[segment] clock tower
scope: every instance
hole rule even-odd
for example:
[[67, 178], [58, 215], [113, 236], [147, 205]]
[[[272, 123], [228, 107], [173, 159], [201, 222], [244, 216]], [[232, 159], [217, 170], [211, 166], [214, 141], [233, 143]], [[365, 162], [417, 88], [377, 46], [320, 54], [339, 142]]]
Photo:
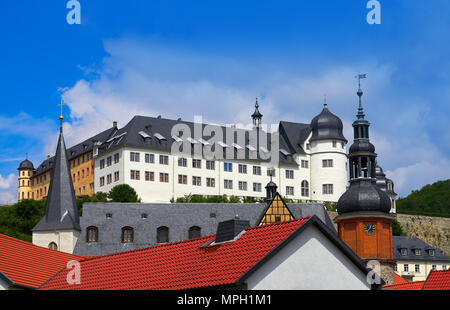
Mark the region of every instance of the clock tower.
[[[334, 219], [337, 224], [339, 237], [361, 258], [366, 262], [377, 261], [380, 266], [380, 277], [388, 284], [393, 284], [394, 272], [393, 268], [395, 264], [393, 257], [392, 230], [392, 221], [395, 216], [390, 214], [391, 205], [390, 200], [386, 193], [378, 188], [376, 184], [376, 159], [375, 146], [369, 141], [369, 128], [370, 124], [365, 118], [361, 101], [363, 93], [360, 86], [357, 93], [359, 100], [357, 119], [353, 124], [354, 132], [354, 142], [349, 149], [348, 160], [350, 175], [350, 186], [338, 201], [337, 208], [338, 216]], [[359, 80], [366, 75], [358, 75]]]

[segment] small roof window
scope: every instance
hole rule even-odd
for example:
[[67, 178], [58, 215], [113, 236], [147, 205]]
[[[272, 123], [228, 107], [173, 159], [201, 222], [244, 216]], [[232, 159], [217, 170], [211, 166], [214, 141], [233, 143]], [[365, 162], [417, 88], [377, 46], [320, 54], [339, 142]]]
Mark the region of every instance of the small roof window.
[[159, 140], [166, 140], [166, 138], [160, 134], [159, 133], [155, 133], [154, 136]]
[[149, 136], [146, 132], [142, 131], [141, 131], [140, 130], [139, 135], [145, 139], [146, 138], [150, 138], [150, 134]]

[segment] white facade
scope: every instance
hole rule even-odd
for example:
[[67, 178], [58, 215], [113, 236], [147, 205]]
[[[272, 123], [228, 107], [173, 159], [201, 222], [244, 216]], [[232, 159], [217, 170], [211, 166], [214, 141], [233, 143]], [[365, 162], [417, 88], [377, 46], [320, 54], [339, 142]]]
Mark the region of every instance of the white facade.
[[245, 281], [249, 290], [360, 290], [367, 290], [371, 289], [371, 285], [367, 282], [365, 274], [340, 250], [324, 235], [315, 226], [310, 226], [270, 259]]
[[80, 232], [73, 230], [62, 230], [56, 231], [34, 231], [32, 236], [32, 240], [33, 244], [39, 246], [43, 247], [48, 248], [52, 242], [56, 244], [57, 250], [68, 253], [73, 254], [74, 248], [79, 236]]
[[425, 280], [431, 271], [435, 268], [435, 270], [448, 270], [450, 267], [450, 261], [432, 261], [416, 260], [418, 261], [410, 260], [397, 260], [396, 270], [395, 271], [398, 275], [402, 276], [406, 276], [407, 278], [412, 277], [412, 281], [421, 281]]
[[[208, 195], [220, 195], [262, 198], [266, 197], [265, 186], [271, 180], [267, 172], [269, 168], [275, 168], [275, 175], [272, 180], [277, 184], [279, 193], [288, 198], [299, 200], [331, 201], [336, 202], [346, 189], [347, 181], [346, 158], [345, 144], [339, 140], [322, 140], [313, 142], [308, 150], [309, 137], [302, 148], [306, 150], [306, 154], [293, 154], [293, 165], [279, 164], [274, 167], [271, 162], [260, 162], [252, 160], [232, 160], [222, 159], [214, 161], [214, 169], [207, 169], [207, 159], [200, 159], [200, 168], [194, 168], [192, 155], [185, 156], [186, 166], [180, 166], [178, 160], [181, 156], [148, 148], [122, 147], [107, 152], [95, 157], [95, 192], [108, 192], [115, 186], [121, 184], [127, 184], [134, 188], [144, 203], [166, 202], [189, 194]], [[325, 184], [331, 184], [332, 193], [324, 193]], [[153, 173], [153, 180], [146, 181], [146, 173]], [[138, 154], [140, 161], [132, 160], [131, 153]], [[153, 157], [153, 162], [146, 162], [146, 154]], [[324, 159], [331, 163], [331, 167], [324, 167]], [[230, 185], [228, 181], [232, 181], [232, 188], [225, 188], [225, 182]], [[302, 181], [307, 181], [307, 188], [302, 190]], [[160, 156], [168, 156], [167, 161], [160, 161]], [[139, 171], [139, 179], [136, 178], [136, 171]], [[165, 176], [160, 174], [168, 174], [168, 183]], [[193, 185], [198, 179], [201, 184]], [[239, 168], [240, 164], [247, 168]], [[228, 170], [230, 163], [232, 171]]]

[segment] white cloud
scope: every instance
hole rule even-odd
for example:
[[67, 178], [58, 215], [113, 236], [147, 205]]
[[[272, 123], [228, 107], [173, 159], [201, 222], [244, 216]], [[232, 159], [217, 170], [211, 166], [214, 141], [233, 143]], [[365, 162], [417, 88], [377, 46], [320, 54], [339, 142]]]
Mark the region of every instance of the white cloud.
[[17, 176], [13, 174], [9, 174], [7, 177], [3, 177], [0, 173], [0, 204], [10, 204], [17, 200]]

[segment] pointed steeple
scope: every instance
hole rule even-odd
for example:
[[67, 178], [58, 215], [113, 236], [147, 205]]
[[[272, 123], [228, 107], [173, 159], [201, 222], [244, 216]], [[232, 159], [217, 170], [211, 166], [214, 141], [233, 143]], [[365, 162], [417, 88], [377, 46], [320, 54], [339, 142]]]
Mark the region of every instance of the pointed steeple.
[[255, 111], [252, 115], [253, 123], [255, 128], [259, 128], [261, 124], [261, 120], [263, 116], [260, 112], [259, 109], [258, 98], [258, 94], [256, 97], [255, 110]]
[[43, 231], [67, 229], [71, 229], [81, 231], [73, 184], [70, 172], [70, 167], [63, 134], [63, 117], [61, 112], [60, 121], [60, 131], [52, 173], [45, 209], [45, 215], [37, 225], [33, 229], [33, 231]]

